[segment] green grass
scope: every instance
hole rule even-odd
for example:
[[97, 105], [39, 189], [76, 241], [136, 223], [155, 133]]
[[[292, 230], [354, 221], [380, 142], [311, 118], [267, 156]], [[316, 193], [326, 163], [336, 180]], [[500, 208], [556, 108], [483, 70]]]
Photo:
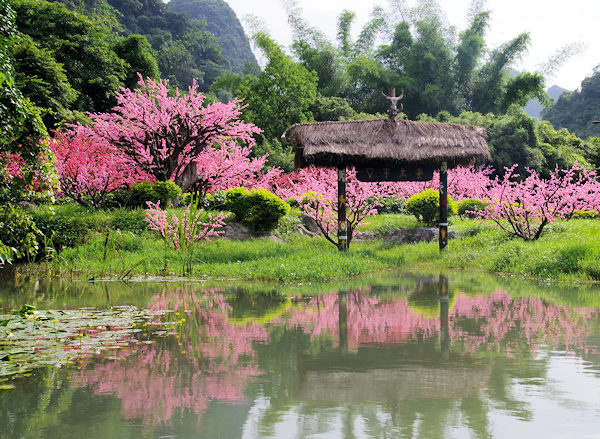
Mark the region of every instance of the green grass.
[[[390, 269], [460, 269], [506, 273], [530, 278], [573, 281], [600, 281], [600, 246], [597, 239], [600, 235], [600, 221], [583, 219], [555, 223], [547, 227], [539, 241], [525, 242], [518, 238], [513, 238], [496, 228], [471, 220], [461, 220], [454, 216], [450, 229], [458, 232], [460, 237], [450, 241], [448, 249], [440, 255], [437, 242], [400, 245], [377, 240], [352, 243], [348, 254], [341, 253], [322, 237], [304, 237], [291, 232], [294, 218], [287, 219], [276, 233], [285, 239], [282, 243], [264, 237], [243, 242], [220, 240], [198, 243], [193, 254], [193, 277], [229, 278], [283, 281], [288, 282], [322, 281], [359, 275]], [[116, 212], [97, 214], [97, 224], [107, 224], [109, 229], [91, 232], [76, 247], [63, 249], [58, 258], [49, 263], [40, 264], [33, 269], [64, 276], [66, 272], [75, 277], [113, 277], [125, 279], [135, 275], [164, 276], [179, 276], [183, 272], [178, 252], [165, 246], [155, 233], [139, 230], [139, 213]], [[398, 227], [418, 227], [416, 221], [412, 216], [388, 214], [368, 218], [369, 224], [360, 228], [381, 235]], [[114, 230], [117, 220], [132, 225]], [[87, 218], [82, 212], [78, 212], [78, 219]]]

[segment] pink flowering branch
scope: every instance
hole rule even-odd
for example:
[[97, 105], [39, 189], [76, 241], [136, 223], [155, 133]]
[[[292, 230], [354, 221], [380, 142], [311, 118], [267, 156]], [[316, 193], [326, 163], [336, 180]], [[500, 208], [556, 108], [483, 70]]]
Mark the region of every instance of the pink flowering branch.
[[187, 273], [191, 275], [192, 271], [192, 258], [195, 245], [200, 241], [205, 240], [222, 235], [224, 233], [222, 229], [225, 225], [225, 220], [229, 215], [229, 213], [221, 213], [214, 215], [207, 213], [202, 208], [198, 209], [192, 204], [188, 205], [184, 213], [179, 216], [173, 212], [169, 218], [166, 210], [161, 209], [159, 203], [148, 202], [148, 207], [146, 210], [146, 219], [150, 229], [158, 232], [171, 247], [178, 251], [182, 261], [183, 270], [183, 274]]
[[[321, 232], [327, 240], [336, 245], [338, 196], [337, 191], [337, 174], [335, 170], [315, 167], [311, 166], [281, 177], [275, 181], [273, 185], [275, 193], [285, 200], [294, 199], [299, 203], [304, 213], [315, 221]], [[395, 190], [394, 186], [389, 184], [369, 183], [359, 182], [356, 177], [356, 170], [348, 170], [346, 189], [347, 204], [348, 238], [349, 244], [356, 233], [356, 228], [361, 225], [366, 217], [377, 214], [378, 198], [393, 195]]]

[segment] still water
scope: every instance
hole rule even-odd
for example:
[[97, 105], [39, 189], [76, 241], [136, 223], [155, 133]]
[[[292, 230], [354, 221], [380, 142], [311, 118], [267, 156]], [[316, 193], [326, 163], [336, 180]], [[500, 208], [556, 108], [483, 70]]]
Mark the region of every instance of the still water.
[[15, 388], [0, 392], [0, 438], [375, 438], [600, 437], [600, 289], [594, 286], [546, 285], [480, 275], [448, 273], [441, 275], [389, 274], [382, 277], [321, 286], [230, 285], [223, 282], [182, 284], [164, 283], [44, 284], [12, 281], [0, 291], [0, 315], [30, 303], [41, 309], [73, 309], [92, 306], [100, 310], [127, 304], [152, 311], [145, 327], [117, 349], [83, 356], [75, 365], [43, 367], [13, 382]]

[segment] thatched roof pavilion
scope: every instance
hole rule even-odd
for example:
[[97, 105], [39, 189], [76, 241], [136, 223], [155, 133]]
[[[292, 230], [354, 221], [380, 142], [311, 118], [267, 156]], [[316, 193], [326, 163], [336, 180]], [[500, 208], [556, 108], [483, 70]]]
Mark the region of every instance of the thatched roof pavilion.
[[471, 164], [476, 161], [491, 160], [484, 127], [403, 120], [378, 119], [354, 121], [304, 123], [292, 125], [285, 133], [296, 149], [295, 162], [297, 167], [304, 167], [313, 164], [320, 166], [390, 166], [390, 164], [407, 165], [425, 165], [438, 167], [442, 162], [447, 162], [448, 167]]

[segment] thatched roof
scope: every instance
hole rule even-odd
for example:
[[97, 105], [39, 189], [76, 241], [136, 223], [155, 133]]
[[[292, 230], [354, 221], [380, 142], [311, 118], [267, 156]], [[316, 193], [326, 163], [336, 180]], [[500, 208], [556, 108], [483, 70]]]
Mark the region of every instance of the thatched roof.
[[296, 167], [303, 167], [313, 164], [321, 166], [352, 165], [376, 166], [383, 165], [389, 166], [390, 162], [406, 165], [416, 164], [437, 166], [442, 162], [447, 161], [449, 167], [471, 164], [475, 161], [485, 161], [491, 159], [486, 139], [485, 129], [477, 126], [398, 120], [394, 122], [387, 119], [372, 120], [306, 123], [293, 125], [283, 134], [288, 136], [296, 151]]

